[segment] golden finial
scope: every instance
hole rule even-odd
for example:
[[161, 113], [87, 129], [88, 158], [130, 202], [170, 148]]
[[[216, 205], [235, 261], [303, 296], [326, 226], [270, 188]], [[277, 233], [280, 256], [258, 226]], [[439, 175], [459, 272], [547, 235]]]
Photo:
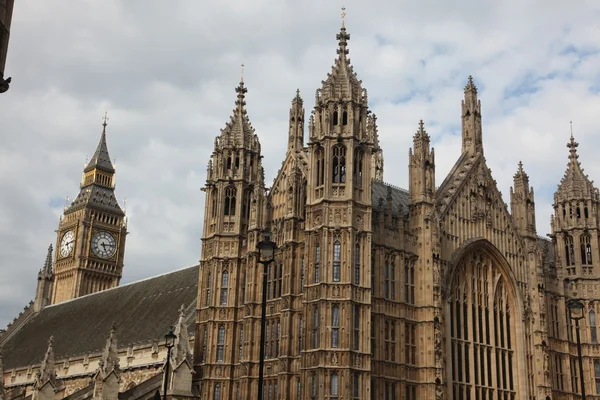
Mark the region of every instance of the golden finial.
[[342, 28], [346, 27], [345, 26], [344, 21], [346, 14], [345, 10], [345, 6], [342, 6], [342, 12], [341, 14]]
[[571, 120], [570, 122], [570, 128], [571, 138], [573, 138], [573, 124]]
[[244, 80], [244, 68], [245, 66], [242, 62], [241, 67], [241, 82], [245, 81]]

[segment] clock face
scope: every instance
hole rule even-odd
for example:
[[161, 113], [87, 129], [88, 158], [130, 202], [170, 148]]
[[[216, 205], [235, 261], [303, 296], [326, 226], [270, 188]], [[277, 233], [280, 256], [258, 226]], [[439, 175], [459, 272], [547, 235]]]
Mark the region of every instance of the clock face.
[[109, 258], [113, 256], [116, 250], [116, 240], [110, 233], [106, 232], [98, 232], [93, 235], [92, 240], [92, 251], [98, 256], [102, 258]]
[[75, 239], [74, 232], [70, 230], [65, 233], [62, 238], [60, 244], [60, 253], [61, 257], [65, 257], [69, 255], [72, 251], [74, 247], [74, 243]]

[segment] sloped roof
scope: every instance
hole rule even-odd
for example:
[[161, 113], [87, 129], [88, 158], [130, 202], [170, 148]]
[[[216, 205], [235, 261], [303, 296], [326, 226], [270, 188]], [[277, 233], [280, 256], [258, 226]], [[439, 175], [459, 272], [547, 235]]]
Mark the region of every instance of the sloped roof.
[[91, 206], [95, 208], [111, 212], [121, 216], [125, 215], [118, 202], [115, 196], [114, 190], [96, 185], [96, 183], [88, 186], [82, 187], [79, 193], [75, 199], [65, 211], [65, 215], [87, 206]]
[[[4, 364], [5, 370], [39, 364], [42, 360], [46, 351], [48, 338], [54, 335], [54, 352], [57, 361], [72, 356], [100, 353], [104, 347], [113, 323], [115, 324], [120, 349], [126, 347], [130, 344], [143, 344], [162, 339], [171, 326], [177, 322], [181, 305], [185, 305], [187, 313], [195, 313], [199, 265], [183, 269], [46, 307], [28, 321], [3, 344]], [[190, 323], [189, 330], [193, 336], [194, 325]]]
[[103, 125], [103, 131], [101, 137], [94, 154], [86, 167], [85, 166], [84, 172], [87, 172], [97, 168], [105, 171], [111, 173], [115, 172], [114, 167], [110, 159], [106, 138], [106, 121]]
[[388, 192], [391, 192], [392, 196], [392, 211], [393, 215], [398, 215], [399, 206], [402, 205], [405, 215], [408, 214], [409, 193], [407, 190], [396, 187], [382, 182], [376, 181], [372, 181], [372, 199], [373, 207], [377, 207], [381, 197], [385, 201], [387, 201]]

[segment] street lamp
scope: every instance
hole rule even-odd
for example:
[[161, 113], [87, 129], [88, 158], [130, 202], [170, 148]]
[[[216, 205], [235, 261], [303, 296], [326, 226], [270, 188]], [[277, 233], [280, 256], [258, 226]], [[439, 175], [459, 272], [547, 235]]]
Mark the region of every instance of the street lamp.
[[173, 327], [170, 327], [169, 332], [164, 336], [165, 340], [165, 346], [167, 349], [167, 356], [165, 368], [164, 390], [163, 391], [163, 400], [167, 400], [167, 395], [169, 376], [170, 357], [171, 351], [175, 344], [176, 336], [173, 331]]
[[578, 353], [579, 369], [581, 385], [581, 390], [582, 400], [586, 399], [584, 379], [583, 370], [583, 362], [582, 355], [580, 334], [579, 321], [584, 318], [584, 304], [580, 300], [574, 299], [568, 300], [567, 306], [569, 310], [569, 316], [571, 320], [575, 321], [576, 330], [577, 348]]
[[264, 233], [264, 239], [257, 244], [258, 252], [258, 259], [257, 261], [263, 265], [262, 303], [261, 323], [260, 342], [259, 369], [258, 394], [258, 400], [263, 400], [263, 387], [264, 365], [265, 340], [266, 320], [267, 281], [267, 266], [275, 260], [274, 254], [277, 246], [275, 242], [271, 241], [270, 237], [270, 233], [267, 229]]

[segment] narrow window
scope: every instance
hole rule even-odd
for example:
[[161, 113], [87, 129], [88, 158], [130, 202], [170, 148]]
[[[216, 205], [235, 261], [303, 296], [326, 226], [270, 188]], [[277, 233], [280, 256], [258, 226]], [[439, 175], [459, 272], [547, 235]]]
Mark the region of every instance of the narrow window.
[[217, 352], [217, 362], [223, 362], [224, 360], [224, 348], [225, 334], [225, 330], [224, 325], [219, 325], [218, 330]]
[[239, 168], [240, 162], [240, 160], [239, 155], [236, 155], [235, 162], [235, 168]]
[[598, 343], [597, 329], [596, 325], [595, 316], [595, 311], [591, 310], [590, 309], [589, 316], [590, 334], [591, 342], [594, 343]]
[[338, 184], [345, 183], [346, 179], [346, 147], [339, 145], [333, 146], [332, 169], [332, 183]]
[[355, 373], [357, 372], [353, 373], [353, 399], [357, 400], [358, 399], [360, 398], [360, 377], [359, 373]]
[[243, 351], [243, 335], [244, 333], [243, 326], [240, 326], [239, 332], [238, 349], [238, 361], [240, 362], [242, 361]]
[[600, 360], [594, 360], [594, 368], [595, 386], [596, 394], [599, 394], [600, 396]]
[[204, 362], [206, 361], [206, 357], [207, 341], [207, 331], [206, 327], [204, 327], [203, 334], [202, 348], [201, 361]]
[[222, 274], [221, 288], [220, 301], [220, 305], [222, 306], [227, 304], [228, 284], [229, 276], [228, 271], [224, 271]]
[[584, 216], [586, 220], [589, 216], [588, 213], [588, 210], [587, 205], [584, 209]]
[[338, 111], [334, 111], [333, 114], [333, 126], [338, 125]]
[[317, 243], [315, 247], [315, 254], [314, 273], [315, 271], [314, 282], [316, 283], [320, 282], [320, 262], [321, 258], [320, 245]]
[[384, 263], [384, 298], [387, 299], [389, 298], [389, 286], [390, 282], [389, 277], [389, 266], [387, 258], [386, 259]]
[[338, 400], [339, 390], [338, 374], [335, 372], [331, 374], [330, 379], [330, 395], [329, 399], [332, 400]]
[[348, 116], [347, 111], [343, 111], [342, 116], [342, 123], [343, 125], [347, 125], [348, 123]]
[[355, 251], [354, 280], [354, 284], [359, 285], [360, 283], [360, 261], [361, 257], [360, 250], [360, 243], [357, 239], [357, 241], [355, 245]]
[[341, 245], [339, 241], [335, 241], [334, 243], [333, 266], [333, 282], [340, 282], [341, 268]]
[[356, 187], [362, 187], [363, 159], [363, 153], [361, 149], [357, 147], [355, 150], [354, 156], [353, 175], [353, 182]]
[[359, 350], [360, 342], [360, 309], [358, 305], [354, 305], [353, 310], [353, 318], [354, 322], [353, 327], [353, 346], [354, 350]]
[[395, 300], [395, 263], [392, 258], [392, 260], [390, 264], [390, 296], [391, 300]]
[[340, 322], [339, 305], [335, 304], [332, 307], [332, 319], [331, 340], [331, 344], [332, 348], [339, 348], [339, 332]]
[[232, 165], [232, 158], [230, 154], [227, 158], [227, 170], [230, 170]]
[[319, 340], [318, 341], [319, 320], [319, 315], [318, 308], [315, 307], [313, 311], [312, 341], [312, 348], [317, 348]]
[[300, 292], [304, 292], [304, 286], [305, 268], [305, 263], [304, 254], [301, 258], [301, 262], [300, 281]]
[[210, 305], [211, 285], [211, 274], [209, 271], [207, 275], [206, 292], [205, 305], [208, 306]]
[[221, 384], [219, 383], [218, 382], [215, 386], [214, 395], [214, 399], [217, 400], [221, 400]]

